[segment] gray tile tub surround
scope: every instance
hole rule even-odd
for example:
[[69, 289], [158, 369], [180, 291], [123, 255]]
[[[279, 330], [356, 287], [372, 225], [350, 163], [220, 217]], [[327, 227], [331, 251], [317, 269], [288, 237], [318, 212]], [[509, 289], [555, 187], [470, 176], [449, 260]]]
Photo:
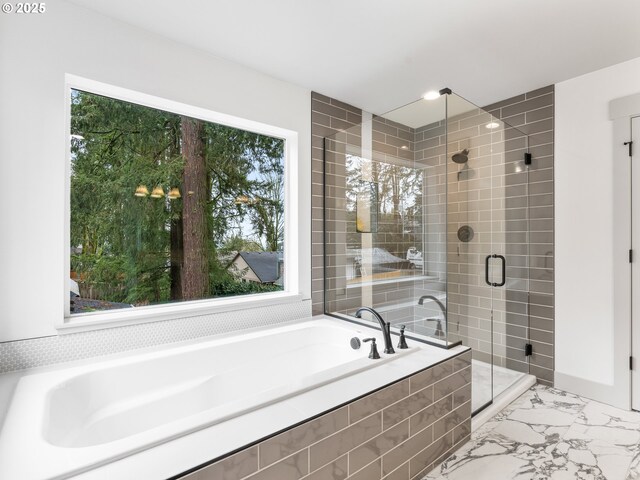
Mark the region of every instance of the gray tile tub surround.
[[471, 352], [467, 352], [438, 364], [306, 422], [257, 443], [181, 478], [191, 480], [394, 480], [408, 480], [421, 478], [433, 468], [467, 442], [470, 436], [471, 394]]

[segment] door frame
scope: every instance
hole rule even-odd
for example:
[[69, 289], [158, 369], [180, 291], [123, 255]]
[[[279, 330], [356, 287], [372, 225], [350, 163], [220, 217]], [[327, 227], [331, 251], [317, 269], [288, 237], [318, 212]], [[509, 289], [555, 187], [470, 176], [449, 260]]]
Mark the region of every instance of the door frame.
[[637, 256], [640, 251], [640, 218], [634, 221], [634, 211], [636, 219], [640, 213], [640, 164], [636, 165], [640, 156], [637, 151], [640, 144], [640, 114], [629, 119], [629, 152], [629, 163], [631, 183], [631, 243], [635, 259], [631, 256], [631, 297], [630, 314], [631, 318], [630, 333], [631, 344], [630, 375], [630, 383], [631, 409], [640, 410], [640, 365], [639, 361], [640, 357], [640, 265]]
[[[614, 250], [612, 254], [613, 261], [614, 337], [613, 353], [614, 379], [613, 385], [599, 385], [592, 390], [592, 398], [630, 411], [632, 402], [632, 377], [629, 362], [632, 352], [632, 265], [629, 261], [629, 251], [632, 247], [632, 197], [630, 169], [630, 159], [628, 153], [628, 147], [623, 144], [630, 140], [631, 128], [631, 118], [640, 115], [640, 93], [612, 100], [609, 105], [609, 117], [613, 124], [612, 135], [612, 154], [614, 187], [613, 192], [613, 242]], [[636, 239], [635, 258], [636, 266], [640, 261], [640, 239]], [[640, 352], [636, 352], [636, 364], [633, 368], [640, 368]], [[635, 190], [640, 200], [640, 185]], [[635, 148], [640, 148], [640, 140]]]

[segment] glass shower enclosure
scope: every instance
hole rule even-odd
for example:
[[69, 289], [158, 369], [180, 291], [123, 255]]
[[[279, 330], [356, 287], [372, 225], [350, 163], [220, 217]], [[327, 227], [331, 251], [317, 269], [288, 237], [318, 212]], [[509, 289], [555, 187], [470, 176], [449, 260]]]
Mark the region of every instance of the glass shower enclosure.
[[394, 333], [404, 324], [408, 338], [446, 348], [461, 344], [473, 348], [473, 411], [480, 411], [529, 370], [527, 351], [529, 335], [529, 167], [527, 135], [445, 88], [437, 99], [417, 101], [380, 116], [363, 114], [363, 123], [324, 139], [324, 313], [353, 321], [374, 321], [371, 317], [355, 318], [354, 313], [360, 306], [374, 307], [392, 326]]

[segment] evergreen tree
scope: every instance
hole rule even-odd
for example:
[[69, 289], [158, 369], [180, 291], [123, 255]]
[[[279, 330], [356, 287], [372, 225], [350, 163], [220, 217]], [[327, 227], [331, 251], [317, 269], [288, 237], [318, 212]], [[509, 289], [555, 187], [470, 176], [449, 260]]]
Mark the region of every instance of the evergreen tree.
[[282, 195], [273, 195], [282, 183], [284, 144], [281, 140], [93, 94], [74, 90], [72, 94], [71, 141], [71, 269], [78, 279], [83, 297], [112, 302], [124, 302], [141, 305], [184, 299], [193, 299], [264, 291], [275, 287], [239, 283], [226, 270], [227, 265], [218, 252], [233, 231], [240, 232], [248, 225], [253, 226], [253, 240], [272, 250], [281, 249], [283, 232], [278, 226], [284, 207]]

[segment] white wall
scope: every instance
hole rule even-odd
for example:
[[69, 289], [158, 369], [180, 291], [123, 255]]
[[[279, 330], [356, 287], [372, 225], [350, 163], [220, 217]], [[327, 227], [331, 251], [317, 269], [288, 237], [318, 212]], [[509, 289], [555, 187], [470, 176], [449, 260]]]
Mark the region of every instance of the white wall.
[[299, 132], [300, 191], [299, 208], [301, 292], [310, 299], [310, 193], [304, 186], [310, 184], [310, 95], [309, 91], [140, 30], [59, 0], [47, 1], [47, 13], [40, 15], [0, 15], [0, 182], [2, 186], [0, 246], [0, 342], [55, 334], [54, 323], [63, 315], [64, 281], [68, 268], [64, 263], [64, 245], [65, 125], [65, 72], [164, 98], [292, 130]]
[[609, 115], [609, 101], [640, 91], [640, 58], [556, 84], [555, 97], [555, 149], [556, 315], [555, 352], [556, 386], [622, 406], [627, 405], [628, 378], [629, 332], [620, 331], [628, 319], [615, 316], [625, 315], [625, 309], [614, 309], [614, 276], [620, 263], [628, 269], [627, 253], [616, 240], [628, 227], [628, 216], [618, 222], [613, 219], [618, 208], [616, 192], [629, 183], [629, 177], [615, 172], [613, 162], [619, 160], [617, 151], [625, 147], [614, 143], [613, 125]]

